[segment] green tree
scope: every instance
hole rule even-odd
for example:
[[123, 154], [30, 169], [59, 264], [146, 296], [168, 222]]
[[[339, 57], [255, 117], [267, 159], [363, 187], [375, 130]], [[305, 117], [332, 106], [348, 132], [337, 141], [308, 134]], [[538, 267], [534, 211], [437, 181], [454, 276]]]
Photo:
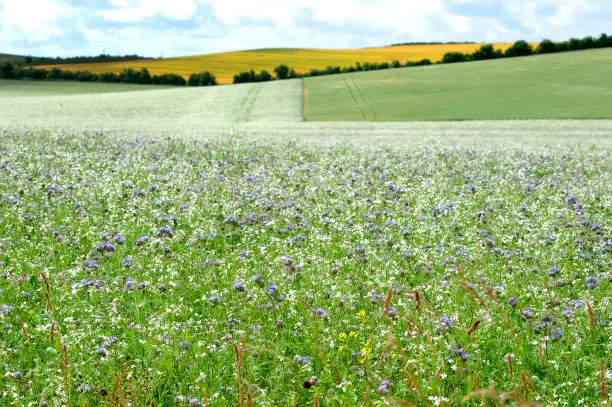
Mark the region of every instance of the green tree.
[[533, 48], [530, 44], [523, 40], [519, 40], [514, 43], [511, 47], [506, 50], [505, 55], [507, 57], [512, 57], [527, 56], [533, 54]]
[[555, 43], [548, 39], [543, 39], [538, 45], [535, 50], [536, 55], [537, 54], [544, 54], [558, 52], [557, 46]]
[[289, 66], [285, 65], [286, 64], [281, 64], [274, 69], [277, 79], [281, 80], [289, 78], [290, 70]]

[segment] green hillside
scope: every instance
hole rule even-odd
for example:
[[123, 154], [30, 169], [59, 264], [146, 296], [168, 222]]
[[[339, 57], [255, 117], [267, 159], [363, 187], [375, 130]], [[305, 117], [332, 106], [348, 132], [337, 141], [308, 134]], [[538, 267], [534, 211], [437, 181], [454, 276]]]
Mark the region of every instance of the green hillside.
[[612, 118], [612, 49], [594, 50], [488, 61], [409, 68], [330, 76], [304, 79], [304, 118], [308, 121], [390, 121], [435, 120], [549, 119], [584, 118]]

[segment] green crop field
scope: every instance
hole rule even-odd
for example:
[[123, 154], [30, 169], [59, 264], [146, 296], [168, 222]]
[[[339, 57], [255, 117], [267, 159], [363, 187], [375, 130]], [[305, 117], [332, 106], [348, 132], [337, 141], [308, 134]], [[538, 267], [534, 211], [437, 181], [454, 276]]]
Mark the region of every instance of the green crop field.
[[[595, 101], [610, 102], [605, 65], [609, 52], [580, 53], [585, 66], [579, 70], [566, 55], [390, 71], [307, 80], [295, 80], [205, 88], [172, 88], [66, 83], [0, 82], [0, 406], [322, 406], [609, 406], [612, 402], [612, 317], [611, 296], [612, 120], [552, 120], [368, 122], [360, 112], [387, 119], [450, 119], [486, 111], [490, 118], [510, 107], [538, 118], [566, 117], [557, 113], [605, 112]], [[422, 111], [411, 110], [415, 87], [422, 90]], [[562, 104], [564, 88], [584, 104]], [[502, 98], [493, 90], [505, 87], [519, 99]], [[508, 82], [529, 83], [531, 87], [514, 89]], [[489, 81], [489, 105], [482, 82]]]
[[333, 121], [356, 120], [380, 121], [431, 120], [458, 120], [612, 118], [612, 49], [598, 50], [458, 64], [442, 65], [432, 67], [410, 68], [311, 78], [304, 80], [305, 104], [304, 116], [307, 121]]

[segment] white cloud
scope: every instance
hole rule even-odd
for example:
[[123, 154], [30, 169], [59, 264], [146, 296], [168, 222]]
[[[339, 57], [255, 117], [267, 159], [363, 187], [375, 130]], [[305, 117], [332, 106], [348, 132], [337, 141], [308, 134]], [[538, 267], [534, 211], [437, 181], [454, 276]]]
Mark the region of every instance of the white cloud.
[[157, 15], [178, 20], [187, 20], [191, 18], [195, 15], [197, 8], [196, 2], [192, 0], [175, 0], [171, 1], [161, 0], [112, 0], [111, 4], [116, 7], [109, 9], [99, 10], [96, 14], [108, 20], [120, 22], [137, 22]]
[[[594, 35], [607, 30], [612, 12], [609, 0], [451, 0], [420, 0], [130, 0], [80, 1], [78, 6], [70, 0], [0, 0], [0, 51], [44, 55], [55, 53], [63, 55], [100, 53], [103, 48], [112, 53], [134, 53], [157, 56], [163, 48], [165, 56], [172, 56], [266, 47], [316, 47], [345, 48], [382, 45], [407, 41], [509, 41], [521, 38], [536, 40], [546, 37], [559, 40], [574, 36]], [[610, 18], [606, 20], [605, 9]]]
[[43, 41], [53, 37], [62, 33], [62, 28], [58, 21], [61, 17], [70, 18], [72, 14], [70, 8], [58, 0], [4, 0], [0, 12], [0, 42], [5, 43], [15, 40], [26, 34], [29, 41]]

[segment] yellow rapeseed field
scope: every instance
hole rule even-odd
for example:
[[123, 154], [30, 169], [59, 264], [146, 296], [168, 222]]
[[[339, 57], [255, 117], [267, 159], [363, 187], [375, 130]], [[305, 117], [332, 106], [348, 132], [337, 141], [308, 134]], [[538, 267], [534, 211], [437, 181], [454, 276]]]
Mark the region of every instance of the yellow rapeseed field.
[[[481, 44], [429, 44], [425, 45], [408, 45], [373, 48], [351, 49], [266, 49], [231, 52], [161, 59], [149, 59], [136, 61], [42, 66], [42, 68], [58, 67], [62, 69], [88, 71], [95, 73], [110, 72], [119, 72], [126, 68], [139, 69], [145, 67], [153, 74], [176, 73], [186, 77], [195, 72], [210, 71], [215, 75], [219, 83], [224, 84], [232, 83], [235, 74], [252, 69], [258, 72], [264, 69], [272, 73], [274, 68], [281, 64], [287, 64], [299, 73], [305, 73], [313, 69], [323, 69], [329, 66], [346, 66], [353, 65], [357, 62], [390, 62], [397, 60], [403, 63], [407, 61], [416, 61], [428, 58], [434, 62], [441, 60], [443, 55], [448, 52], [472, 52], [479, 48]], [[512, 43], [496, 43], [494, 48], [506, 50]]]

